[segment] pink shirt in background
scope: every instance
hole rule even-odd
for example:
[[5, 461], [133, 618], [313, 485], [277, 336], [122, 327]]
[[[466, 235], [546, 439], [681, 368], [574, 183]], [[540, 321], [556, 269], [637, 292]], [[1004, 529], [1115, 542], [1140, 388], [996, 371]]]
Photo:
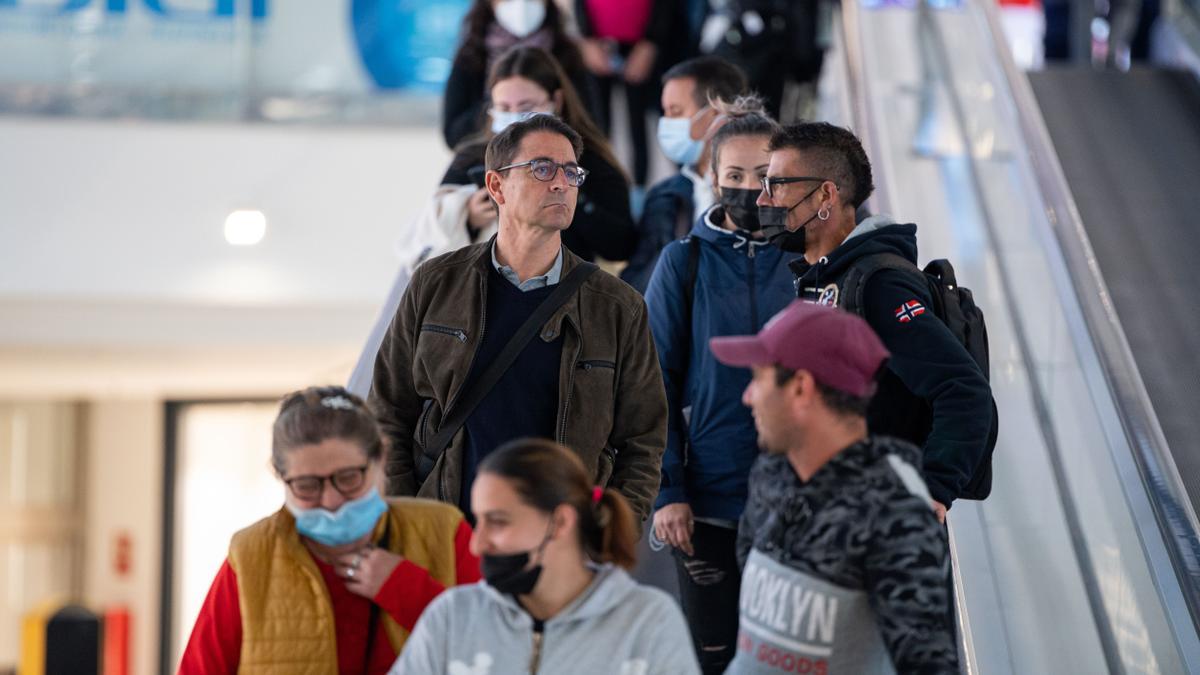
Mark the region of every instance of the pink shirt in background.
[[610, 39], [625, 44], [635, 43], [643, 39], [646, 30], [654, 0], [587, 0], [586, 6], [593, 31], [593, 37], [601, 39]]

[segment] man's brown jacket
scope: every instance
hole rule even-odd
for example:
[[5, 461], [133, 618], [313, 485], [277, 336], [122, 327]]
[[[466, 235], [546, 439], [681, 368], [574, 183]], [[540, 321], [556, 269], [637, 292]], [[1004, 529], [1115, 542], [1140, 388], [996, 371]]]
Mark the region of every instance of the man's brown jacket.
[[[666, 438], [667, 411], [664, 386], [642, 296], [627, 284], [599, 270], [547, 322], [536, 339], [563, 341], [558, 390], [558, 415], [553, 439], [576, 451], [598, 485], [608, 485], [624, 494], [641, 520], [647, 518], [660, 484], [660, 466]], [[458, 504], [461, 486], [464, 432], [460, 430], [422, 483], [415, 472], [424, 444], [431, 440], [449, 406], [453, 404], [469, 372], [485, 326], [486, 288], [492, 241], [469, 246], [425, 262], [417, 268], [378, 352], [369, 400], [380, 419], [389, 444], [386, 466], [389, 494], [427, 497]], [[582, 260], [564, 248], [563, 278]]]

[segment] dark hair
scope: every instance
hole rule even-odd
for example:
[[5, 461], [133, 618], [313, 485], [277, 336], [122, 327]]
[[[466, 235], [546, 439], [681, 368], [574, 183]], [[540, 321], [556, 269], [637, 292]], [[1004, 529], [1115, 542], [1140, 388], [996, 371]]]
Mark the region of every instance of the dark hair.
[[824, 122], [803, 122], [781, 128], [772, 138], [769, 147], [772, 152], [783, 149], [793, 149], [802, 153], [804, 160], [815, 174], [833, 181], [848, 195], [847, 199], [856, 209], [862, 205], [874, 190], [870, 163], [859, 139], [849, 130]]
[[491, 139], [488, 144], [485, 153], [485, 167], [491, 172], [511, 163], [523, 139], [530, 134], [538, 132], [554, 133], [563, 136], [571, 143], [576, 159], [580, 156], [583, 150], [582, 140], [579, 134], [563, 121], [551, 115], [536, 115], [528, 119], [513, 123]]
[[738, 96], [731, 104], [721, 100], [715, 101], [715, 108], [724, 117], [718, 122], [720, 126], [710, 141], [711, 162], [713, 175], [718, 174], [720, 147], [731, 138], [746, 136], [764, 136], [770, 139], [780, 127], [765, 111], [763, 99], [756, 95]]
[[598, 503], [593, 503], [593, 484], [580, 458], [566, 447], [545, 439], [525, 438], [509, 442], [489, 454], [478, 467], [478, 473], [495, 475], [508, 480], [523, 502], [544, 513], [550, 514], [560, 505], [567, 504], [577, 511], [581, 545], [590, 558], [597, 562], [610, 562], [626, 569], [632, 569], [636, 562], [637, 533], [632, 510], [623, 496], [612, 488], [604, 489]]
[[381, 429], [375, 417], [361, 398], [340, 386], [315, 386], [289, 394], [283, 398], [279, 412], [273, 426], [272, 453], [272, 466], [281, 477], [286, 471], [286, 454], [297, 447], [318, 444], [329, 439], [341, 439], [362, 446], [369, 461], [380, 460], [384, 453], [384, 443]]
[[[477, 71], [483, 71], [487, 68], [488, 54], [486, 39], [489, 26], [496, 22], [490, 0], [475, 0], [473, 4], [464, 17], [461, 30], [462, 40], [454, 58], [455, 63], [461, 63]], [[546, 12], [543, 26], [548, 26], [552, 34], [552, 52], [568, 71], [574, 73], [583, 73], [585, 68], [581, 52], [575, 40], [567, 33], [565, 19], [555, 0], [545, 0]]]
[[[561, 91], [563, 103], [561, 119], [580, 135], [584, 150], [594, 153], [611, 166], [621, 172], [621, 165], [614, 155], [606, 136], [591, 118], [578, 92], [556, 58], [545, 50], [534, 47], [514, 47], [503, 54], [493, 66], [487, 84], [489, 95], [493, 87], [501, 81], [514, 77], [520, 77], [530, 80], [546, 91], [552, 97]], [[490, 135], [490, 127], [483, 132]], [[577, 158], [583, 153], [577, 149]]]
[[663, 84], [675, 79], [690, 78], [695, 81], [694, 101], [698, 107], [702, 107], [716, 100], [732, 101], [748, 92], [749, 86], [745, 73], [737, 66], [730, 62], [715, 56], [702, 56], [680, 62], [666, 71], [661, 79]]
[[[866, 417], [872, 395], [859, 396], [837, 389], [828, 386], [814, 379], [817, 391], [825, 405], [838, 415], [844, 417]], [[787, 384], [795, 375], [797, 371], [776, 365], [775, 370], [776, 385], [781, 387]]]

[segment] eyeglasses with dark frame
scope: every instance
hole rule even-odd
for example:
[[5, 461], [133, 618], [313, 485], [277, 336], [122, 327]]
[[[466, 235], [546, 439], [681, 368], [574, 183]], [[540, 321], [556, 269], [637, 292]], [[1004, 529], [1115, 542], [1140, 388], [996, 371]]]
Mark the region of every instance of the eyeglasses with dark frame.
[[306, 475], [289, 478], [283, 480], [296, 498], [306, 501], [318, 501], [323, 493], [326, 481], [339, 493], [345, 498], [349, 498], [365, 484], [365, 474], [370, 465], [364, 466], [344, 468], [324, 476], [312, 475]]
[[577, 188], [581, 186], [589, 173], [587, 170], [573, 163], [559, 163], [547, 158], [535, 158], [525, 162], [516, 163], [501, 167], [495, 170], [500, 172], [519, 167], [529, 166], [532, 174], [537, 180], [544, 182], [551, 182], [561, 168], [569, 186]]
[[829, 179], [820, 177], [798, 176], [768, 176], [760, 179], [761, 186], [768, 198], [774, 198], [773, 186], [778, 185], [787, 184], [810, 181], [817, 181], [824, 182]]

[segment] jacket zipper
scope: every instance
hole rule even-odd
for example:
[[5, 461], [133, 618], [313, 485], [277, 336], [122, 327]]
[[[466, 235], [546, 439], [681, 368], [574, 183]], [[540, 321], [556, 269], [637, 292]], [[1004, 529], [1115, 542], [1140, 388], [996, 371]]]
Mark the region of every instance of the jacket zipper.
[[586, 360], [577, 362], [577, 367], [586, 371], [589, 371], [593, 368], [604, 368], [615, 369], [616, 365], [615, 362], [604, 360]]
[[467, 333], [463, 330], [432, 324], [423, 324], [420, 330], [423, 332], [432, 332], [451, 336], [457, 338], [461, 343], [465, 343], [467, 339]]
[[429, 409], [433, 405], [431, 401], [429, 405], [423, 413], [421, 421], [421, 444], [423, 448], [428, 446], [427, 435], [428, 421], [430, 416]]
[[750, 332], [755, 333], [759, 330], [757, 300], [756, 293], [756, 271], [754, 247], [752, 243], [748, 243], [749, 248], [748, 253], [748, 279], [751, 321]]
[[814, 287], [816, 291], [816, 299], [819, 300], [821, 291], [821, 282], [820, 284], [821, 274], [824, 266], [828, 264], [828, 257], [822, 256], [814, 266], [816, 269], [814, 281]]
[[[570, 369], [570, 373], [568, 379], [567, 392], [562, 411], [562, 417], [559, 424], [559, 429], [556, 440], [560, 444], [565, 445], [565, 427], [567, 422], [570, 405], [573, 394], [573, 384], [575, 373], [580, 367]], [[585, 362], [576, 362], [581, 366]]]
[[[485, 273], [480, 282], [481, 298], [480, 329], [478, 341], [466, 371], [469, 374], [484, 338], [486, 330], [487, 277]], [[438, 490], [439, 501], [445, 501], [447, 492], [446, 479], [446, 473], [444, 469], [439, 473]], [[445, 420], [462, 392], [461, 386], [443, 412], [442, 419]], [[465, 343], [465, 332], [463, 340]]]
[[544, 632], [536, 630], [533, 633], [533, 647], [530, 665], [530, 675], [536, 675], [539, 669], [544, 637]]

